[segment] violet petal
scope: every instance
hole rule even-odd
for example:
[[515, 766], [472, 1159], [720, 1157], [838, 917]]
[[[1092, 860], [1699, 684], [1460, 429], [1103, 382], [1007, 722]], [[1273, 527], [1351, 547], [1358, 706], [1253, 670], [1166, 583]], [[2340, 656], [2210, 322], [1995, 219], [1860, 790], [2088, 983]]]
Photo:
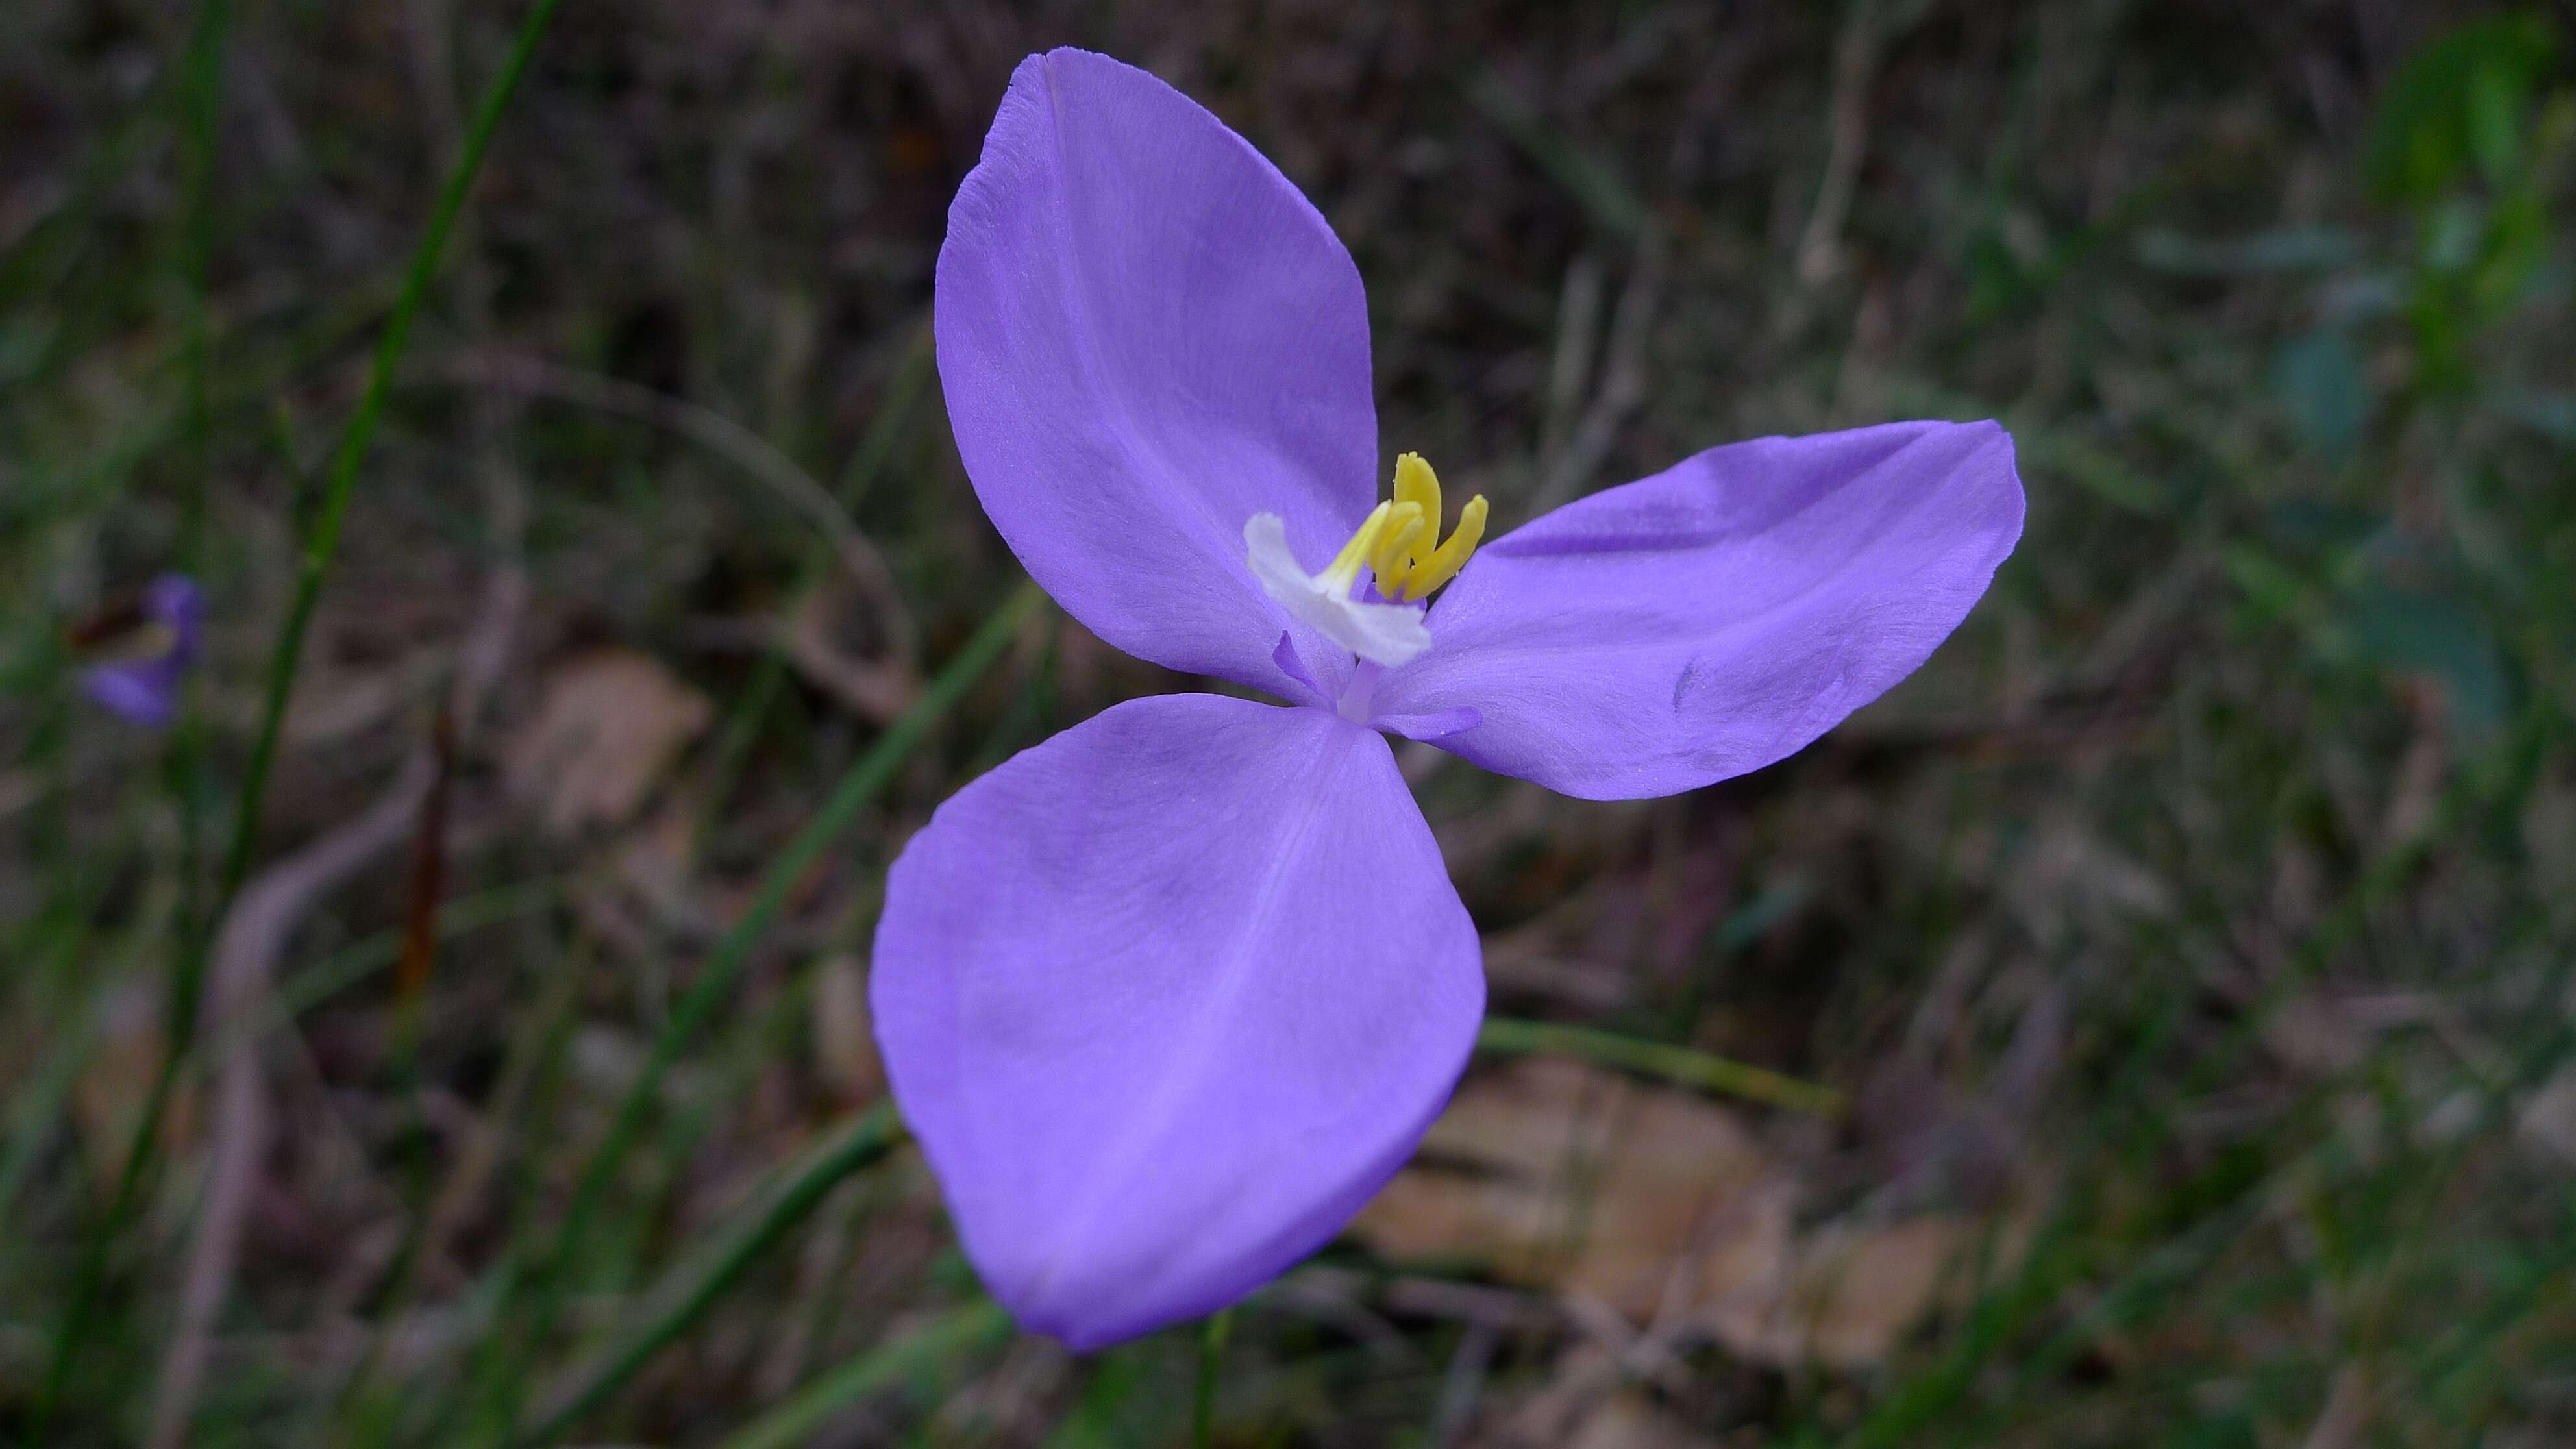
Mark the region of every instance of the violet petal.
[[945, 803], [892, 867], [871, 989], [877, 1030], [895, 1095], [943, 1186], [966, 1251], [993, 1293], [1031, 1330], [1091, 1348], [1221, 1308], [1324, 1243], [1412, 1151], [1463, 1069], [1483, 1009], [1478, 938], [1382, 737], [1326, 712], [1196, 694], [1126, 702], [1010, 760]]
[[155, 729], [166, 727], [176, 718], [182, 669], [169, 655], [145, 659], [121, 661], [91, 667], [82, 674], [82, 689], [91, 701], [132, 724]]
[[1485, 545], [1432, 610], [1433, 650], [1380, 682], [1373, 707], [1384, 718], [1477, 708], [1480, 722], [1437, 743], [1479, 765], [1587, 799], [1643, 798], [1690, 789], [1758, 768], [1795, 752], [1918, 667], [1966, 615], [2020, 535], [2025, 505], [2008, 434], [1993, 423], [1911, 422], [1798, 438], [1767, 438], [1708, 450], [1658, 475], [1581, 499]]
[[183, 574], [169, 573], [158, 576], [143, 594], [143, 608], [148, 617], [168, 628], [173, 638], [172, 654], [183, 667], [193, 662], [198, 651], [204, 613], [203, 592], [192, 579]]
[[1330, 559], [1375, 503], [1377, 461], [1365, 299], [1356, 267], [1321, 215], [1266, 159], [1204, 109], [1150, 74], [1086, 51], [1058, 50], [1022, 62], [951, 212], [934, 288], [938, 363], [959, 452], [986, 512], [1033, 578], [1107, 643], [1157, 663], [1271, 690], [1282, 686], [1271, 652], [1284, 618], [1247, 570], [1243, 529], [1255, 513], [1277, 513], [1299, 558]]

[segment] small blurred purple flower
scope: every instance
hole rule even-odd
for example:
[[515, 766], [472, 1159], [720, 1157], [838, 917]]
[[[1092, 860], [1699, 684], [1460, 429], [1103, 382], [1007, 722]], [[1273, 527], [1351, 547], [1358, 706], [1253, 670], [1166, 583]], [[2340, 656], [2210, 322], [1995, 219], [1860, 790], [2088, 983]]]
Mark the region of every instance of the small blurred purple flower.
[[166, 727], [177, 714], [182, 679], [197, 655], [203, 612], [202, 592], [189, 577], [167, 573], [149, 585], [136, 606], [135, 624], [117, 639], [119, 656], [87, 668], [82, 678], [84, 691], [92, 701], [130, 722], [152, 728]]
[[1720, 447], [1555, 511], [1476, 550], [1486, 507], [1473, 499], [1444, 544], [1437, 480], [1417, 456], [1398, 460], [1394, 501], [1372, 505], [1377, 457], [1365, 299], [1353, 261], [1311, 204], [1242, 138], [1157, 78], [1100, 56], [1062, 49], [1022, 63], [952, 211], [935, 283], [938, 362], [960, 452], [985, 511], [1035, 579], [1099, 637], [1146, 660], [1270, 692], [1296, 708], [1193, 693], [1122, 703], [1005, 763], [946, 802], [893, 866], [875, 949], [874, 1012], [893, 1089], [943, 1185], [969, 1258], [1025, 1327], [1092, 1348], [1227, 1305], [1325, 1242], [1411, 1153], [1463, 1070], [1484, 1004], [1479, 940], [1382, 735], [1429, 741], [1479, 765], [1582, 798], [1631, 799], [1694, 789], [1788, 756], [1916, 668], [1965, 616], [2019, 536], [2025, 507], [2008, 437], [1994, 424], [1907, 423]]

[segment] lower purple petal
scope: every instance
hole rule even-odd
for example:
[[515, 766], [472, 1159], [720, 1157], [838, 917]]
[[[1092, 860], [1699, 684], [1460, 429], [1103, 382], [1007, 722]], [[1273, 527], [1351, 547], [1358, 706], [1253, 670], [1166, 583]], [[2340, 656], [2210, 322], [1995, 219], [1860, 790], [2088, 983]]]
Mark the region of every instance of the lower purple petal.
[[1432, 651], [1386, 677], [1374, 697], [1381, 723], [1473, 707], [1481, 720], [1438, 743], [1482, 766], [1582, 798], [1642, 798], [1690, 789], [1758, 768], [1795, 752], [1918, 667], [1965, 617], [2019, 537], [2025, 508], [2009, 437], [1997, 425], [1922, 422], [1797, 438], [1768, 438], [1705, 451], [1663, 473], [1580, 500], [1485, 546], [1431, 612]]
[[1088, 1349], [1222, 1308], [1324, 1243], [1411, 1152], [1465, 1065], [1484, 1001], [1478, 939], [1382, 737], [1323, 711], [1184, 694], [1127, 702], [1014, 758], [950, 799], [896, 861], [877, 938], [872, 999], [891, 1083], [943, 1186], [969, 1258], [1024, 1326]]
[[83, 690], [93, 702], [131, 723], [153, 729], [167, 726], [176, 716], [182, 667], [173, 659], [167, 656], [95, 666], [83, 673]]

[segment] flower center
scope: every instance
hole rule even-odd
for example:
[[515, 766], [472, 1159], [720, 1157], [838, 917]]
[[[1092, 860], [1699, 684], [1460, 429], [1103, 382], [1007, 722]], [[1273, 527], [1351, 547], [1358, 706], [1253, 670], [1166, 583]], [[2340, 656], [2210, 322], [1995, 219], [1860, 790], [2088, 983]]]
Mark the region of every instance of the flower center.
[[[1289, 548], [1283, 519], [1272, 513], [1255, 514], [1244, 526], [1248, 567], [1266, 592], [1296, 617], [1362, 659], [1383, 667], [1397, 667], [1426, 651], [1432, 643], [1418, 601], [1456, 576], [1480, 540], [1487, 514], [1486, 499], [1477, 495], [1462, 509], [1458, 525], [1445, 542], [1436, 539], [1441, 499], [1436, 474], [1417, 454], [1399, 458], [1394, 499], [1378, 504], [1322, 573], [1308, 576]], [[1372, 571], [1380, 601], [1353, 598], [1363, 566]]]
[[1436, 540], [1441, 513], [1441, 490], [1435, 471], [1419, 454], [1405, 453], [1398, 458], [1391, 501], [1380, 502], [1322, 575], [1347, 595], [1363, 562], [1372, 570], [1380, 596], [1397, 603], [1420, 600], [1455, 577], [1480, 542], [1488, 511], [1487, 499], [1478, 494], [1463, 506], [1458, 523], [1446, 541]]

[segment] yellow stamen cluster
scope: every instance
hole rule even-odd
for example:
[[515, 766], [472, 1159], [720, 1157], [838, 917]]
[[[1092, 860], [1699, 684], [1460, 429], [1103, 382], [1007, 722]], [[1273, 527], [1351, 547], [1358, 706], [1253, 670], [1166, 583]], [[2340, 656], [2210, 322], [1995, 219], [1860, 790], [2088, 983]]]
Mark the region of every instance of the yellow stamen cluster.
[[1397, 461], [1392, 500], [1380, 503], [1332, 562], [1325, 575], [1345, 588], [1356, 580], [1358, 567], [1365, 561], [1375, 577], [1378, 592], [1392, 602], [1421, 599], [1456, 576], [1481, 539], [1488, 512], [1487, 500], [1479, 494], [1463, 505], [1457, 525], [1445, 542], [1436, 539], [1441, 512], [1441, 490], [1435, 471], [1419, 454], [1405, 453]]

